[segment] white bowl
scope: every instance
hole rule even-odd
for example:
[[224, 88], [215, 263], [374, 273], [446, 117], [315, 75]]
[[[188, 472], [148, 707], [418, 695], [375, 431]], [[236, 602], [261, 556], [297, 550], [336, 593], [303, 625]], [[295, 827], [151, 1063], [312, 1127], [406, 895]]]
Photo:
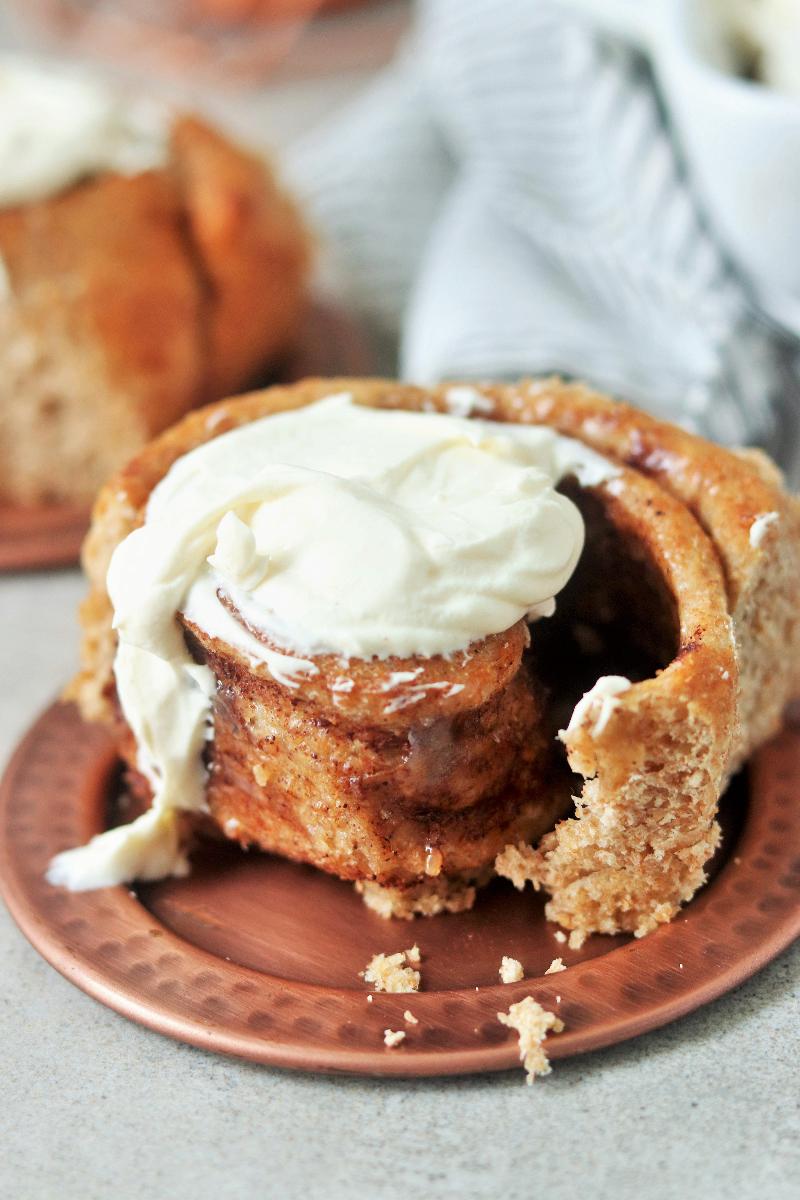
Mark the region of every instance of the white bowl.
[[800, 334], [800, 100], [738, 75], [711, 17], [709, 5], [698, 0], [573, 0], [573, 6], [591, 17], [600, 28], [631, 40], [649, 56], [691, 175], [710, 222], [733, 259], [750, 279], [762, 308]]

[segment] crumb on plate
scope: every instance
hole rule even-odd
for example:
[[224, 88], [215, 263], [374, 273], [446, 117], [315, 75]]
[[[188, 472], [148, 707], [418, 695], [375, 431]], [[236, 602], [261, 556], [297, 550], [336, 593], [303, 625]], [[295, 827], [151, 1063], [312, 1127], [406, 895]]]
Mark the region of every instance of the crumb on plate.
[[504, 956], [503, 955], [499, 969], [499, 973], [500, 979], [503, 984], [509, 984], [521, 981], [524, 977], [524, 973], [522, 965], [518, 960], [512, 957]]
[[406, 963], [419, 963], [420, 959], [418, 947], [414, 946], [409, 950], [401, 951], [388, 955], [380, 953], [373, 956], [362, 974], [365, 982], [373, 984], [376, 992], [405, 993], [418, 991], [420, 983], [421, 973]]
[[531, 996], [527, 996], [521, 1001], [511, 1005], [507, 1013], [498, 1013], [497, 1018], [501, 1023], [517, 1032], [519, 1041], [519, 1056], [526, 1071], [527, 1083], [531, 1085], [535, 1077], [550, 1074], [551, 1068], [543, 1044], [550, 1031], [561, 1032], [564, 1027], [563, 1021], [554, 1014], [546, 1010]]

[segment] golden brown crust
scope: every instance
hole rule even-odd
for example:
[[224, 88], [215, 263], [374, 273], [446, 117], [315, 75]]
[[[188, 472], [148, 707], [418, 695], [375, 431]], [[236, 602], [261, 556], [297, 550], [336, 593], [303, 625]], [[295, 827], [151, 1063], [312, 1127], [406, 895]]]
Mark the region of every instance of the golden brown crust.
[[300, 224], [294, 204], [279, 187], [273, 174], [265, 169], [263, 160], [245, 152], [197, 117], [185, 116], [174, 124], [171, 137], [172, 167], [177, 177], [187, 223], [207, 288], [209, 351], [208, 397], [217, 397], [251, 382], [259, 369], [285, 349], [295, 329], [303, 302], [310, 255], [309, 241]]
[[[602, 451], [622, 466], [618, 477], [589, 491], [594, 504], [631, 554], [632, 572], [652, 570], [674, 606], [677, 639], [664, 668], [618, 696], [603, 729], [581, 721], [564, 737], [571, 767], [585, 779], [575, 816], [558, 824], [525, 859], [525, 875], [550, 893], [549, 915], [581, 936], [587, 931], [629, 929], [642, 934], [670, 917], [703, 881], [705, 865], [717, 842], [716, 807], [729, 773], [745, 753], [775, 727], [787, 698], [797, 689], [800, 631], [793, 609], [800, 579], [798, 507], [763, 467], [579, 387], [552, 382], [481, 388], [497, 419], [546, 423]], [[111, 550], [141, 520], [148, 494], [176, 458], [229, 428], [342, 391], [350, 391], [358, 403], [390, 407], [446, 409], [447, 387], [429, 391], [378, 380], [312, 380], [296, 386], [254, 393], [191, 414], [147, 448], [101, 493], [83, 559], [93, 587], [84, 608], [84, 670], [72, 689], [88, 716], [108, 716], [113, 645], [104, 579]], [[338, 824], [334, 805], [329, 808], [328, 844], [298, 854], [286, 821], [266, 815], [256, 787], [243, 802], [244, 788], [234, 770], [218, 790], [218, 819], [265, 820], [271, 827], [255, 840], [353, 877], [408, 887], [425, 871], [419, 826], [396, 838], [397, 812], [380, 831], [374, 822], [381, 805], [365, 804], [358, 813], [367, 854], [352, 842], [353, 824]], [[441, 873], [467, 882], [484, 868], [497, 831], [514, 827], [513, 811], [484, 805], [481, 824], [460, 828]], [[252, 679], [241, 689], [230, 648], [203, 646], [236, 705], [253, 705]], [[369, 722], [370, 664], [362, 664], [364, 689], [353, 694], [352, 722]], [[243, 752], [243, 742], [218, 712], [220, 736], [232, 761]], [[778, 514], [760, 545], [751, 544], [753, 520], [767, 512]], [[324, 670], [314, 704], [331, 702]], [[295, 782], [283, 794], [298, 818]], [[755, 694], [760, 679], [772, 677], [769, 697]], [[303, 804], [313, 805], [313, 783], [299, 793]], [[558, 785], [548, 780], [555, 818]], [[334, 836], [338, 827], [348, 847], [344, 855]], [[463, 781], [441, 804], [454, 805]], [[311, 809], [300, 814], [299, 825], [308, 829]], [[342, 747], [353, 736], [342, 723]], [[499, 661], [490, 655], [486, 663], [499, 672]], [[547, 806], [536, 796], [539, 818]], [[513, 672], [507, 688], [520, 688]], [[485, 678], [470, 696], [477, 701]]]
[[70, 494], [87, 499], [125, 454], [174, 421], [202, 397], [204, 354], [200, 334], [201, 302], [194, 273], [184, 251], [183, 218], [175, 189], [162, 173], [150, 172], [131, 178], [105, 175], [38, 204], [0, 211], [0, 252], [12, 282], [13, 299], [0, 303], [0, 344], [3, 348], [4, 371], [0, 391], [0, 495], [25, 502], [58, 499]]
[[87, 501], [124, 459], [198, 403], [252, 382], [255, 373], [286, 347], [297, 322], [307, 275], [309, 243], [294, 207], [278, 189], [268, 168], [193, 117], [175, 122], [171, 159], [165, 168], [127, 177], [104, 173], [39, 202], [0, 211], [0, 256], [10, 280], [10, 298], [0, 298], [0, 349], [5, 367], [0, 384], [0, 499], [25, 504], [67, 499]]

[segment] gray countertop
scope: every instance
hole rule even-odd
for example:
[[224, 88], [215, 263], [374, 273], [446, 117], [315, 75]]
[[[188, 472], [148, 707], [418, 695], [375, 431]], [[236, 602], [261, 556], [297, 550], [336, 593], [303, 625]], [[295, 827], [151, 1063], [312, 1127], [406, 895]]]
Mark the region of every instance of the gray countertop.
[[[130, 1023], [79, 992], [42, 961], [0, 908], [0, 1197], [4, 1200], [129, 1200], [147, 1195], [182, 1200], [254, 1196], [384, 1199], [414, 1194], [439, 1198], [526, 1197], [546, 1193], [549, 1200], [572, 1200], [587, 1193], [627, 1200], [676, 1198], [787, 1200], [800, 1192], [800, 1118], [797, 1086], [800, 954], [797, 946], [739, 990], [672, 1026], [619, 1047], [557, 1064], [551, 1076], [527, 1088], [521, 1071], [444, 1081], [395, 1082], [303, 1076], [232, 1061], [177, 1044]], [[0, 759], [4, 762], [23, 730], [69, 676], [76, 663], [76, 604], [84, 587], [77, 572], [0, 577]]]

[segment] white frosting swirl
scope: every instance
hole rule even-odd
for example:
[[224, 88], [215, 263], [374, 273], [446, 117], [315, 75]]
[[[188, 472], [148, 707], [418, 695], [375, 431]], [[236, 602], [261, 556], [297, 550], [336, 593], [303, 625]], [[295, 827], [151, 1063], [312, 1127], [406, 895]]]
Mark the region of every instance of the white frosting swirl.
[[[172, 853], [172, 871], [186, 870], [176, 831], [176, 812], [205, 807], [201, 750], [212, 719], [213, 675], [192, 661], [176, 618], [179, 610], [208, 633], [234, 645], [288, 688], [316, 670], [314, 657], [323, 653], [358, 659], [449, 655], [530, 615], [549, 612], [581, 555], [584, 532], [579, 511], [554, 485], [571, 472], [595, 484], [617, 473], [612, 465], [580, 444], [542, 427], [361, 407], [344, 394], [249, 424], [211, 440], [178, 460], [150, 496], [145, 523], [116, 548], [107, 579], [119, 641], [115, 670], [118, 698], [138, 744], [138, 765], [154, 790], [153, 810], [127, 828], [101, 835], [84, 848], [57, 857], [49, 878], [75, 888], [163, 873]], [[244, 619], [282, 649], [270, 649], [230, 615], [218, 594], [229, 596]]]
[[133, 174], [161, 165], [165, 161], [169, 121], [166, 107], [150, 100], [136, 99], [75, 68], [7, 53], [0, 57], [0, 207], [32, 202], [54, 194], [84, 177], [104, 171]]

